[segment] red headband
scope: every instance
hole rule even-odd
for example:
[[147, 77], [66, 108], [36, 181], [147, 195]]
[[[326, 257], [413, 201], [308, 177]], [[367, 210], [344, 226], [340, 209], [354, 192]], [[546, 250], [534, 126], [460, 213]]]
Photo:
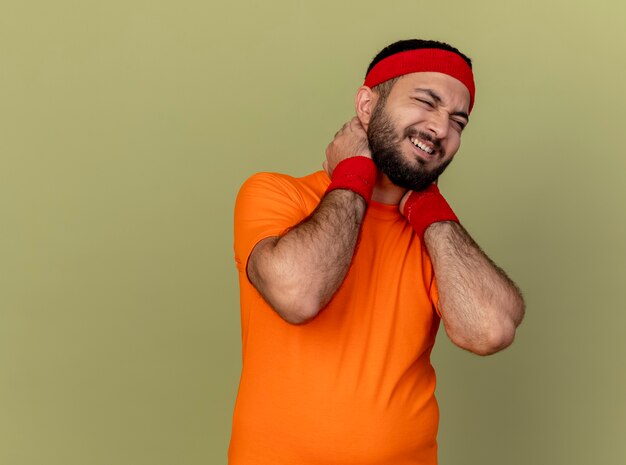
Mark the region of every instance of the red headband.
[[417, 49], [397, 53], [383, 59], [374, 66], [367, 75], [364, 84], [370, 88], [390, 79], [415, 72], [437, 72], [449, 75], [463, 83], [470, 92], [470, 101], [468, 113], [471, 112], [474, 103], [475, 87], [472, 70], [462, 57], [456, 53], [440, 49]]

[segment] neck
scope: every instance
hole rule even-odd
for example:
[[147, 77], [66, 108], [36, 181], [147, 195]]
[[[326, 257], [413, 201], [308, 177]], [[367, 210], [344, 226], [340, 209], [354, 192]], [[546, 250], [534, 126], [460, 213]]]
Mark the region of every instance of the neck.
[[377, 176], [377, 181], [373, 193], [372, 200], [381, 203], [391, 205], [398, 205], [407, 190], [394, 184], [383, 174], [379, 172]]

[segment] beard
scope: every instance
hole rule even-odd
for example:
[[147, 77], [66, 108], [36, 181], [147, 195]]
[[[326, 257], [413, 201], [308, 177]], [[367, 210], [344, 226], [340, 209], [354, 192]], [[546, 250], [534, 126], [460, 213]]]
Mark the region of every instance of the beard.
[[418, 191], [424, 190], [440, 176], [453, 159], [448, 159], [433, 168], [428, 169], [425, 162], [421, 159], [416, 157], [410, 161], [402, 152], [402, 142], [408, 137], [418, 137], [433, 144], [439, 158], [444, 158], [445, 153], [439, 140], [434, 138], [429, 134], [410, 128], [405, 129], [402, 134], [397, 134], [390, 118], [384, 109], [384, 104], [379, 104], [374, 108], [367, 132], [368, 141], [372, 152], [372, 158], [378, 170], [387, 176], [392, 183], [403, 188]]

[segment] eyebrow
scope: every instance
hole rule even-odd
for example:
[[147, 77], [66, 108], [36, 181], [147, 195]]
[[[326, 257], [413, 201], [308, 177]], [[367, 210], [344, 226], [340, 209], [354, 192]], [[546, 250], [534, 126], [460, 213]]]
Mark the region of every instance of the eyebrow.
[[[419, 92], [423, 92], [429, 95], [437, 104], [441, 104], [442, 102], [442, 98], [436, 93], [431, 89], [425, 88], [415, 88], [414, 91]], [[469, 123], [469, 116], [467, 112], [459, 111], [458, 112], [454, 112], [450, 114], [453, 116], [459, 116], [465, 118]]]

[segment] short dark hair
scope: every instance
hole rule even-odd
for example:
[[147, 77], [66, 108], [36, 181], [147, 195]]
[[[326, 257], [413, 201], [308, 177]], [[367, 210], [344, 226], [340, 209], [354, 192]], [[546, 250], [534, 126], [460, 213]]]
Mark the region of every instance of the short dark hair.
[[[397, 41], [391, 44], [382, 49], [374, 58], [368, 67], [366, 72], [366, 76], [377, 63], [388, 57], [397, 53], [412, 50], [432, 48], [449, 51], [458, 54], [472, 69], [472, 64], [471, 59], [454, 47], [446, 43], [433, 40], [411, 39]], [[379, 93], [380, 103], [383, 105], [393, 85], [398, 78], [396, 77], [375, 86], [375, 90]]]

